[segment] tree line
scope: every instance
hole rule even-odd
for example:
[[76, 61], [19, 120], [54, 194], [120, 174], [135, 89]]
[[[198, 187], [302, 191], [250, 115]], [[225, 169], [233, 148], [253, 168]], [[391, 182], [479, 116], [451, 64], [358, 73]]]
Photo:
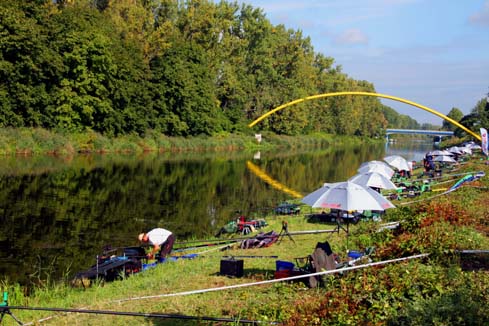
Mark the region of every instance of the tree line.
[[[461, 110], [455, 107], [451, 109], [447, 116], [467, 127], [469, 129], [475, 132], [478, 132], [480, 128], [489, 128], [489, 92], [486, 97], [479, 100], [469, 114], [465, 115], [463, 113]], [[452, 125], [446, 121], [443, 121], [443, 129], [454, 131], [454, 134], [459, 137], [463, 136], [464, 132], [459, 128]]]
[[[224, 133], [246, 132], [248, 123], [277, 106], [305, 96], [331, 92], [348, 91], [375, 92], [374, 85], [367, 81], [354, 79], [345, 74], [333, 58], [314, 51], [310, 38], [283, 25], [272, 25], [262, 10], [245, 4], [223, 1], [216, 3], [206, 0], [32, 0], [28, 1], [2, 0], [0, 7], [0, 127], [38, 127], [65, 132], [92, 130], [108, 136], [131, 134], [143, 135], [150, 130], [170, 136], [214, 135]], [[399, 114], [373, 97], [342, 96], [298, 104], [293, 109], [280, 111], [260, 123], [260, 129], [290, 136], [318, 132], [372, 137], [380, 135], [388, 127], [416, 129], [422, 127], [411, 117]]]

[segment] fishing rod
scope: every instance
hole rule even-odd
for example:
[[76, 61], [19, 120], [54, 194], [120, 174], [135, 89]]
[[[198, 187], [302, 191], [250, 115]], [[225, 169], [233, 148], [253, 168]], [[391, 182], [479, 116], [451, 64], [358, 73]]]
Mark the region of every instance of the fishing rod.
[[[177, 314], [151, 313], [131, 312], [104, 310], [78, 309], [61, 308], [39, 307], [15, 306], [5, 306], [2, 309], [10, 310], [11, 309], [38, 311], [46, 311], [57, 312], [74, 313], [97, 314], [107, 315], [124, 316], [155, 318], [168, 319], [191, 320], [196, 320], [228, 323], [241, 324], [250, 324], [254, 325], [263, 324], [278, 324], [277, 322], [259, 321], [255, 320], [219, 317], [199, 316], [193, 316]], [[20, 326], [24, 324], [19, 321]]]
[[[293, 231], [288, 233], [291, 235], [307, 235], [311, 234], [328, 233], [334, 233], [338, 231], [335, 229], [330, 229], [328, 230], [320, 230], [298, 231]], [[197, 240], [184, 242], [180, 242], [177, 244], [190, 244], [194, 243], [211, 242], [211, 243], [215, 242], [224, 241], [221, 239], [210, 239], [206, 240]], [[228, 239], [230, 240], [227, 242], [236, 242], [255, 238], [255, 236], [251, 237], [244, 237]], [[264, 235], [260, 237], [267, 238], [272, 238], [276, 236], [270, 236]]]
[[234, 255], [228, 256], [229, 255], [225, 256], [220, 256], [223, 258], [229, 258], [233, 259], [238, 258], [273, 258], [277, 259], [279, 257], [276, 255], [265, 256], [255, 255]]
[[436, 195], [414, 201], [406, 202], [399, 203], [400, 206], [404, 206], [413, 204], [414, 203], [422, 202], [434, 199], [451, 193], [457, 189], [452, 189], [454, 190], [448, 190]]
[[[473, 172], [468, 172], [453, 174], [446, 174], [441, 176], [429, 178], [433, 180], [442, 179], [446, 177], [456, 177], [465, 175], [469, 174], [473, 174], [481, 171], [471, 171]], [[416, 179], [419, 181], [425, 180], [421, 178], [422, 179]]]
[[[448, 183], [453, 182], [456, 177], [461, 176], [465, 176], [467, 175], [480, 173], [480, 171], [476, 171], [478, 172], [468, 172], [456, 174], [445, 175], [443, 176], [430, 178], [429, 180], [425, 179], [421, 179], [407, 180], [407, 182], [412, 183], [427, 181], [429, 181], [428, 183], [430, 187], [435, 187], [444, 184]], [[441, 189], [438, 189], [434, 188], [436, 189], [431, 189], [431, 191], [441, 191], [446, 190], [445, 188]], [[386, 192], [386, 194], [395, 194], [395, 192]], [[441, 179], [447, 179], [445, 180], [439, 180]]]
[[[221, 242], [210, 243], [206, 243], [204, 244], [191, 246], [185, 247], [180, 247], [176, 249], [172, 250], [172, 252], [188, 251], [189, 250], [201, 248], [206, 247], [214, 246], [222, 244], [227, 244], [232, 243], [237, 241], [230, 239], [228, 240], [221, 240]], [[182, 242], [180, 243], [175, 243], [175, 245], [180, 244], [187, 243], [191, 243], [189, 242]], [[205, 241], [209, 241], [211, 240], [207, 240]], [[199, 242], [204, 242], [202, 241], [201, 241]]]
[[[459, 176], [463, 176], [480, 172], [481, 171], [476, 171], [478, 172], [468, 172], [453, 174], [445, 174], [441, 176], [433, 177], [427, 178], [429, 179], [424, 178], [420, 178], [408, 180], [405, 181], [410, 183], [415, 182], [421, 182], [428, 181], [431, 185], [450, 181], [454, 178], [458, 177]], [[448, 179], [446, 180], [441, 180], [443, 179]]]
[[414, 259], [418, 259], [428, 257], [430, 253], [424, 253], [411, 256], [392, 259], [383, 261], [367, 263], [368, 264], [357, 265], [329, 270], [318, 272], [309, 273], [293, 276], [283, 278], [266, 280], [248, 283], [243, 283], [218, 287], [173, 293], [169, 293], [147, 296], [127, 298], [111, 301], [111, 302], [119, 304], [123, 302], [135, 301], [160, 298], [166, 298], [170, 297], [183, 296], [206, 293], [220, 291], [225, 291], [233, 289], [256, 286], [302, 279], [314, 276], [326, 275], [339, 273], [343, 273], [347, 271], [355, 270], [385, 265], [393, 263], [402, 262]]
[[[221, 242], [212, 243], [208, 243], [186, 247], [181, 247], [173, 249], [172, 252], [180, 252], [187, 251], [200, 248], [214, 246], [222, 244], [226, 244], [231, 243], [236, 241], [231, 239], [227, 240], [220, 239]], [[103, 248], [104, 255], [110, 255], [111, 253], [115, 253], [119, 250], [123, 250], [132, 247], [112, 247], [108, 248]], [[153, 247], [149, 244], [142, 244], [136, 247], [146, 248]], [[147, 256], [145, 256], [135, 255], [131, 255], [131, 257], [136, 258], [143, 258]], [[184, 242], [179, 242], [181, 243], [176, 242], [174, 245], [186, 243]], [[126, 252], [125, 254], [123, 251], [122, 256], [126, 256]], [[205, 242], [203, 241], [194, 241], [197, 242]], [[189, 243], [191, 242], [186, 242]]]

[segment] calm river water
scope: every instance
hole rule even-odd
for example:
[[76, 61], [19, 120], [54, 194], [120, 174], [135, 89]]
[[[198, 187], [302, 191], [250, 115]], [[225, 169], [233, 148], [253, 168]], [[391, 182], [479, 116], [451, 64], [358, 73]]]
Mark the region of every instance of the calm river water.
[[72, 158], [38, 157], [22, 157], [4, 158], [0, 164], [0, 278], [26, 285], [49, 279], [53, 280], [69, 276], [92, 265], [104, 246], [128, 246], [137, 244], [137, 234], [160, 225], [175, 232], [178, 241], [212, 235], [228, 221], [235, 218], [237, 210], [246, 216], [263, 217], [282, 201], [293, 198], [291, 192], [307, 194], [326, 182], [343, 181], [354, 175], [362, 162], [382, 159], [385, 155], [399, 154], [410, 160], [420, 160], [425, 153], [432, 149], [432, 143], [418, 143], [378, 146], [339, 147], [296, 153], [232, 153], [218, 154], [122, 156], [102, 155], [79, 155]]

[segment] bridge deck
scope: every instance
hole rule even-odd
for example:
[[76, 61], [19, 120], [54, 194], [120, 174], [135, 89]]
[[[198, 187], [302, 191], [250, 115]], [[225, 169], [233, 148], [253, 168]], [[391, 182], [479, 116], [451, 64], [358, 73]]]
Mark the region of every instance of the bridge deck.
[[387, 135], [392, 134], [421, 134], [432, 135], [449, 136], [453, 136], [454, 132], [452, 131], [429, 130], [423, 130], [403, 129], [386, 129], [386, 133]]

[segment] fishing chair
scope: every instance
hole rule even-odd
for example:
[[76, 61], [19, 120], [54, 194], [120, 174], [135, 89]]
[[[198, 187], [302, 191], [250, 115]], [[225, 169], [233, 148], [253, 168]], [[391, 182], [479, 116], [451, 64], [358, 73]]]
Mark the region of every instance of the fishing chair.
[[[296, 258], [297, 266], [299, 266], [299, 270], [305, 274], [308, 274], [332, 270], [336, 269], [337, 264], [335, 260], [335, 256], [332, 251], [329, 242], [318, 242], [312, 254], [305, 257]], [[320, 274], [315, 276], [311, 276], [306, 279], [305, 283], [311, 288], [317, 287], [318, 285], [324, 283]], [[302, 263], [303, 267], [300, 267]]]

